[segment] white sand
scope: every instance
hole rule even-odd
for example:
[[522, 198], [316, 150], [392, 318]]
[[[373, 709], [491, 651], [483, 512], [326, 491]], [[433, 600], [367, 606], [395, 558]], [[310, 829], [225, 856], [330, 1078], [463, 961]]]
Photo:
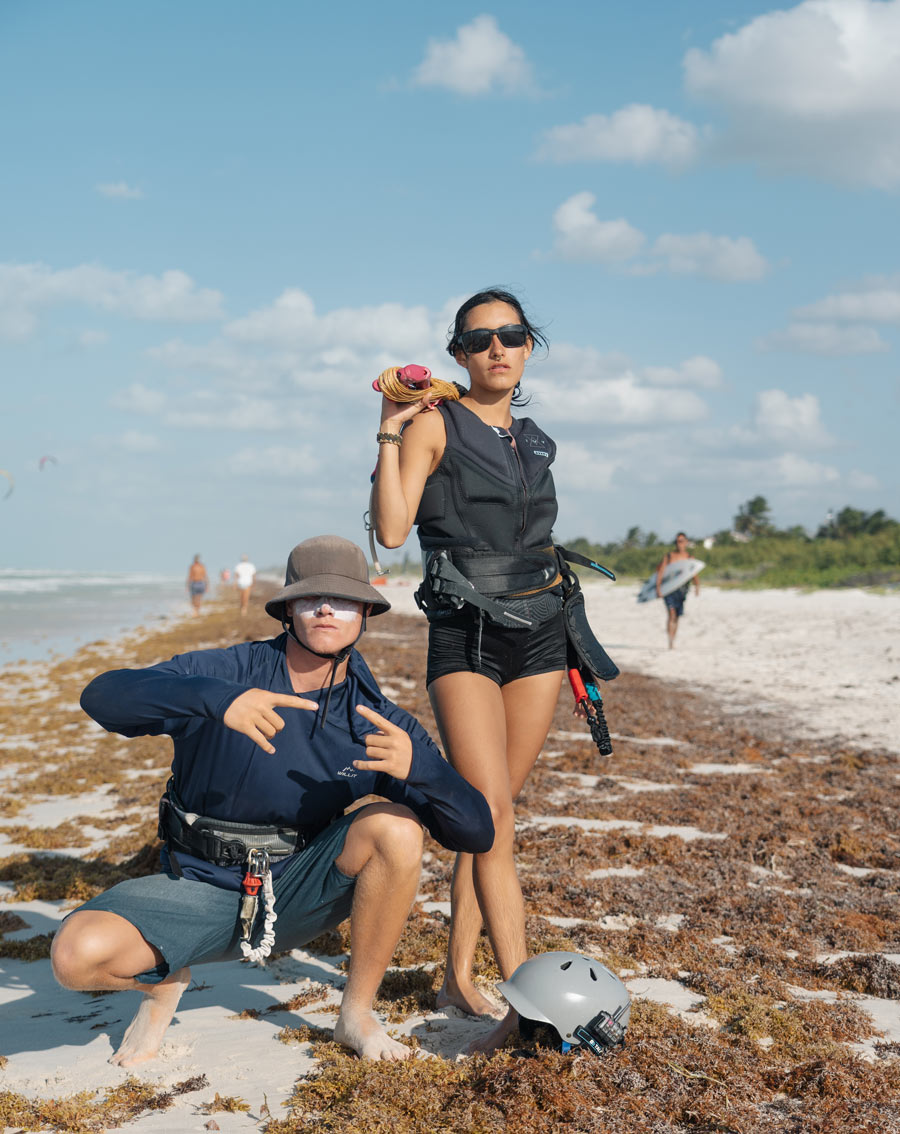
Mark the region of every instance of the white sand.
[[[726, 705], [784, 715], [799, 734], [820, 737], [839, 737], [861, 747], [883, 747], [900, 753], [900, 593], [879, 594], [860, 590], [831, 590], [806, 593], [795, 590], [740, 591], [703, 586], [698, 598], [691, 589], [672, 652], [667, 647], [664, 603], [637, 604], [638, 583], [585, 583], [586, 605], [594, 632], [622, 670], [642, 673], [716, 692]], [[415, 613], [412, 584], [402, 581], [386, 585], [385, 594], [399, 612]]]

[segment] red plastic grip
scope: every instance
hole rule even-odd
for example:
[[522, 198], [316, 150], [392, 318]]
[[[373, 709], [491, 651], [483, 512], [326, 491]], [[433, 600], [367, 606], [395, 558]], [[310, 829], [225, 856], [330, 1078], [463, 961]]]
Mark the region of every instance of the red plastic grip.
[[568, 671], [568, 678], [577, 704], [589, 700], [587, 692], [579, 670], [571, 667]]

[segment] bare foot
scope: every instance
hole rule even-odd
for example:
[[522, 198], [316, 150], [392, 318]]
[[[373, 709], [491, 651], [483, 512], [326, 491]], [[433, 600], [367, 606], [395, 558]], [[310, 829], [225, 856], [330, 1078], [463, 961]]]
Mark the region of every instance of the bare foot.
[[490, 1054], [502, 1045], [505, 1040], [518, 1026], [518, 1015], [514, 1010], [510, 1009], [504, 1018], [497, 1023], [487, 1034], [471, 1042], [465, 1049], [466, 1054], [486, 1053]]
[[164, 1034], [174, 1014], [181, 996], [190, 981], [190, 970], [186, 968], [177, 971], [155, 986], [148, 986], [136, 1013], [124, 1036], [120, 1047], [108, 1061], [123, 1067], [130, 1067], [150, 1060], [156, 1057]]
[[336, 1041], [354, 1050], [362, 1059], [394, 1061], [405, 1060], [415, 1057], [415, 1051], [390, 1037], [375, 1016], [370, 1011], [360, 1012], [346, 1011], [343, 1006], [334, 1030], [334, 1037]]
[[457, 986], [449, 986], [446, 980], [436, 996], [436, 1007], [440, 1009], [448, 1007], [454, 1007], [472, 1016], [489, 1016], [496, 1019], [501, 1019], [505, 1011], [503, 1007], [494, 1003], [482, 993], [472, 984], [465, 991]]

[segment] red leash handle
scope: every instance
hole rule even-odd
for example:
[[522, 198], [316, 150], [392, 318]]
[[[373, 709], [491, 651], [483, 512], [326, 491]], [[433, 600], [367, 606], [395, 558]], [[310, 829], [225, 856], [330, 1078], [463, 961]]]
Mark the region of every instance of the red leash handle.
[[581, 674], [577, 668], [570, 668], [568, 671], [568, 677], [576, 703], [581, 704], [585, 701], [589, 707], [590, 701]]

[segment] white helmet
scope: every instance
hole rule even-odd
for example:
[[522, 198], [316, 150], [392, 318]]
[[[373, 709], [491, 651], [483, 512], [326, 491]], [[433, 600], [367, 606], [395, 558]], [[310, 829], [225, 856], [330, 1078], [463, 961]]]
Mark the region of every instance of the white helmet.
[[553, 951], [534, 956], [519, 966], [510, 978], [497, 986], [514, 1009], [525, 1019], [551, 1024], [560, 1035], [563, 1051], [581, 1044], [600, 1057], [614, 1047], [622, 1045], [630, 1016], [630, 995], [620, 979], [596, 960], [573, 952]]

